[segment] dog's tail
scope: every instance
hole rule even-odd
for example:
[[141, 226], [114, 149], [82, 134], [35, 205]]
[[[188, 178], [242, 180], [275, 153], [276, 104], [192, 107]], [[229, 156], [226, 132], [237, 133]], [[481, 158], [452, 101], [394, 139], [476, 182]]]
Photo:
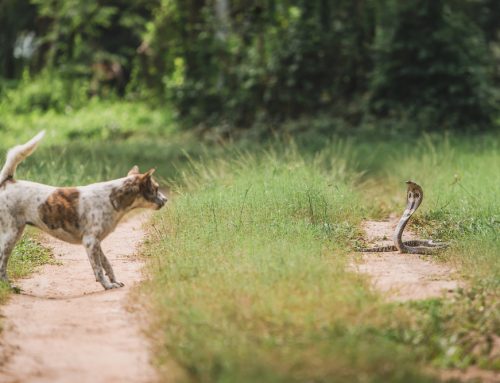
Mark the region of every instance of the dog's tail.
[[42, 131], [36, 135], [36, 136], [26, 143], [21, 145], [16, 146], [8, 151], [5, 163], [0, 173], [0, 185], [6, 180], [10, 178], [13, 178], [18, 164], [34, 152], [39, 142], [45, 135], [45, 131]]

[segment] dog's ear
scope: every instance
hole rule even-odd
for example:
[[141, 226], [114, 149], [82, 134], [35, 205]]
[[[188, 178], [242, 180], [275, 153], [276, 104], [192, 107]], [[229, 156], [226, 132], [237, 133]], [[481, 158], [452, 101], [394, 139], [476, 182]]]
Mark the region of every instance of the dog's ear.
[[151, 178], [152, 174], [154, 173], [156, 169], [154, 168], [152, 168], [146, 172], [143, 176], [144, 179]]
[[140, 174], [139, 169], [137, 165], [136, 165], [132, 167], [129, 171], [127, 175], [128, 176]]

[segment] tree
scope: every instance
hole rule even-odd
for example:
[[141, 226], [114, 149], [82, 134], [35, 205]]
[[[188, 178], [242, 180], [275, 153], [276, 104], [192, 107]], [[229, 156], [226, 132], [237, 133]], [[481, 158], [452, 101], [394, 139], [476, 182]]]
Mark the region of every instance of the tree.
[[482, 31], [464, 15], [459, 7], [453, 7], [453, 2], [442, 0], [423, 0], [416, 2], [392, 1], [383, 1], [384, 7], [379, 18], [376, 43], [375, 67], [372, 79], [371, 108], [378, 116], [400, 116], [404, 114], [415, 117], [422, 117], [435, 128], [461, 128], [465, 126], [488, 125], [491, 121], [493, 108], [491, 89], [489, 84], [491, 72], [488, 64], [491, 60]]
[[0, 40], [0, 77], [12, 79], [20, 76], [22, 68], [21, 59], [15, 57], [14, 52], [15, 46], [24, 33], [30, 32], [34, 26], [34, 22], [36, 15], [36, 10], [29, 0], [2, 0], [0, 3], [0, 23], [1, 27]]

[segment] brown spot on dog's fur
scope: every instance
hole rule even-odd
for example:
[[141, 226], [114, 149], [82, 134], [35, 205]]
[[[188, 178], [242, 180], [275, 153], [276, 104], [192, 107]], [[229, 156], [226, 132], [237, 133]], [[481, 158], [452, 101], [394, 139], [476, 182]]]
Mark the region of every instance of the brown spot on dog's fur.
[[38, 209], [41, 219], [47, 226], [50, 230], [62, 229], [69, 233], [78, 233], [80, 228], [78, 215], [79, 191], [75, 188], [61, 188], [54, 191]]
[[130, 178], [132, 179], [127, 179], [121, 187], [113, 188], [109, 197], [112, 205], [115, 210], [124, 210], [131, 206], [135, 200], [139, 191], [139, 178]]

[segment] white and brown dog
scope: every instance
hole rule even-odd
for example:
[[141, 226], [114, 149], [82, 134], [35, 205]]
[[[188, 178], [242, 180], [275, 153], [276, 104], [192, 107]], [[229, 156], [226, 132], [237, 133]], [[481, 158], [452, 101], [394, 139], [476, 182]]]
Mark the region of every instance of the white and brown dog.
[[152, 179], [153, 169], [141, 175], [137, 166], [133, 167], [126, 177], [114, 180], [81, 187], [55, 187], [32, 182], [15, 180], [14, 176], [17, 165], [32, 153], [45, 133], [41, 132], [27, 143], [15, 147], [8, 151], [6, 162], [0, 173], [0, 279], [7, 281], [7, 263], [15, 244], [22, 234], [25, 225], [33, 225], [57, 238], [70, 243], [81, 244], [85, 247], [97, 281], [106, 289], [122, 287], [123, 283], [117, 281], [111, 265], [101, 249], [101, 241], [114, 230], [121, 218], [129, 211], [136, 208], [146, 208], [159, 209], [167, 202], [167, 198], [159, 191], [158, 184]]

